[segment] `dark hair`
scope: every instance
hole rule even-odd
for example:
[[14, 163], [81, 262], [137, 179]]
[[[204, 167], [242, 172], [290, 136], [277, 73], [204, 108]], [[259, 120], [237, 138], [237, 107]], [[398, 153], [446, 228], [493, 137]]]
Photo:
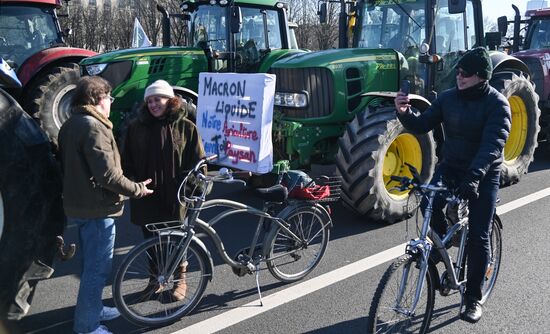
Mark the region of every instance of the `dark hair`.
[[101, 99], [110, 94], [112, 88], [109, 82], [101, 77], [95, 76], [85, 76], [80, 78], [76, 86], [72, 102], [72, 106], [91, 105], [98, 105]]
[[178, 112], [182, 107], [183, 103], [182, 98], [178, 96], [174, 96], [167, 101], [167, 112], [166, 114], [167, 116], [172, 115]]

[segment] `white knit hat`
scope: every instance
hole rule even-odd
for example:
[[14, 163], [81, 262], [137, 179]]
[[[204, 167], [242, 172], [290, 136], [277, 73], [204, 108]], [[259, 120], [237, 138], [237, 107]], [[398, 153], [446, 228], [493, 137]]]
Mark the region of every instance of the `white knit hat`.
[[144, 100], [147, 101], [148, 97], [156, 95], [167, 97], [171, 98], [175, 96], [174, 91], [170, 84], [167, 82], [163, 80], [157, 80], [147, 87], [145, 91]]

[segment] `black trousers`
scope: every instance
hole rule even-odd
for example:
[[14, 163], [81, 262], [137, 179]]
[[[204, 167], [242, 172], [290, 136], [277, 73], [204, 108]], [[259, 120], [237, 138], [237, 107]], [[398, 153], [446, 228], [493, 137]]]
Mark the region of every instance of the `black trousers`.
[[[497, 194], [499, 188], [500, 170], [495, 171], [489, 171], [481, 181], [478, 189], [479, 193], [479, 199], [469, 201], [469, 228], [468, 241], [466, 246], [467, 262], [468, 270], [467, 275], [466, 296], [472, 300], [481, 300], [485, 273], [490, 260], [490, 234], [491, 224], [495, 210]], [[452, 168], [443, 164], [438, 166], [430, 183], [435, 184], [440, 181], [449, 188], [457, 187], [465, 176], [466, 172]], [[436, 196], [433, 205], [433, 212], [431, 226], [438, 234], [442, 235], [446, 233], [447, 225], [445, 218], [444, 209], [446, 203], [444, 198]], [[427, 205], [427, 200], [424, 198], [421, 204], [423, 214]]]

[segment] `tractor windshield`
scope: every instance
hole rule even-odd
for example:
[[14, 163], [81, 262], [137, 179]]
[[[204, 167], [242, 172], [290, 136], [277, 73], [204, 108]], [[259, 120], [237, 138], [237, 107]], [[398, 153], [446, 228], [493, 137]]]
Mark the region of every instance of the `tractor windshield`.
[[227, 51], [227, 36], [226, 7], [214, 6], [199, 6], [195, 11], [191, 13], [190, 30], [192, 38], [192, 45], [202, 47], [209, 46], [218, 51], [225, 52]]
[[550, 18], [546, 19], [539, 19], [533, 20], [530, 24], [528, 33], [527, 38], [526, 49], [537, 49], [550, 48]]
[[374, 1], [364, 6], [361, 15], [362, 19], [358, 41], [358, 47], [373, 48], [391, 48], [404, 54], [418, 48], [425, 36], [425, 0], [382, 0], [380, 1]]
[[[284, 16], [281, 10], [252, 7], [241, 7], [242, 23], [240, 31], [234, 34], [230, 34], [230, 27], [228, 11], [230, 7], [199, 5], [188, 9], [190, 16], [189, 28], [191, 37], [190, 39], [192, 46], [199, 47], [205, 50], [211, 47], [216, 55], [214, 62], [214, 68], [221, 71], [228, 68], [227, 63], [227, 53], [234, 52], [237, 72], [256, 72], [264, 55], [275, 49], [280, 49], [289, 46], [283, 44], [284, 29], [286, 29], [284, 22]], [[229, 37], [234, 38], [234, 50], [230, 50]]]
[[[235, 34], [235, 43], [237, 48], [242, 47], [247, 44], [253, 44], [258, 50], [265, 49], [277, 49], [282, 48], [281, 30], [279, 20], [279, 13], [275, 10], [268, 10], [257, 8], [246, 8], [242, 7], [242, 27], [241, 32]], [[192, 38], [192, 42], [193, 46], [203, 46], [208, 45], [214, 50], [222, 52], [229, 52], [227, 40], [229, 25], [227, 21], [227, 7], [215, 6], [198, 6], [195, 11], [191, 12], [190, 30]]]
[[474, 27], [475, 27], [473, 6], [471, 1], [468, 0], [465, 13], [450, 14], [448, 10], [448, 0], [440, 0], [436, 8], [435, 27], [435, 40], [431, 43], [435, 43], [436, 52], [441, 55], [444, 55], [462, 50], [466, 50], [476, 46], [476, 37]]
[[13, 68], [17, 70], [26, 59], [38, 52], [42, 50], [59, 44], [63, 42], [59, 33], [58, 25], [54, 18], [54, 10], [51, 8], [10, 5], [3, 5], [0, 14], [0, 56]]

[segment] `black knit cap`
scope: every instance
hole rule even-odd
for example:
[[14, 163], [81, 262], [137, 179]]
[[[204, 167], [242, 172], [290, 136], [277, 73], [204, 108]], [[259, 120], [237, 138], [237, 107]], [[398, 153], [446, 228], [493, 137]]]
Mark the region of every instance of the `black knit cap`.
[[465, 53], [460, 59], [455, 67], [456, 69], [461, 68], [466, 72], [472, 74], [476, 74], [483, 79], [490, 80], [492, 73], [492, 63], [488, 53], [483, 47], [477, 47]]

